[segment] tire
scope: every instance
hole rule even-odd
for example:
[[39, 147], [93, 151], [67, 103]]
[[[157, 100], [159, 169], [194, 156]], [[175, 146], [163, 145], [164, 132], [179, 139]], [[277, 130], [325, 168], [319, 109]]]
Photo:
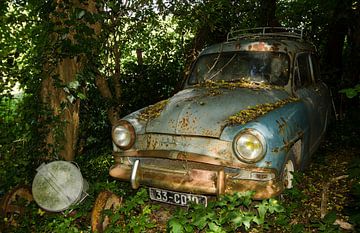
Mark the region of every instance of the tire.
[[27, 206], [33, 201], [33, 197], [32, 195], [30, 186], [25, 185], [21, 185], [14, 188], [7, 193], [3, 198], [0, 204], [0, 217], [2, 218], [6, 218], [7, 220], [0, 229], [0, 233], [2, 228], [6, 229], [7, 228], [11, 226], [17, 227], [19, 223], [18, 222], [22, 220], [20, 219], [21, 215], [23, 215], [26, 210]]
[[105, 210], [110, 210], [115, 211], [121, 206], [122, 202], [122, 198], [117, 196], [117, 195], [109, 191], [103, 191], [101, 192], [100, 192], [96, 199], [91, 215], [91, 226], [92, 232], [96, 232], [103, 233], [106, 228], [110, 222], [110, 220], [108, 216], [103, 216], [102, 212]]
[[283, 172], [283, 181], [285, 189], [289, 189], [293, 188], [293, 173], [295, 170], [295, 164], [293, 159], [291, 158], [289, 158], [284, 165]]

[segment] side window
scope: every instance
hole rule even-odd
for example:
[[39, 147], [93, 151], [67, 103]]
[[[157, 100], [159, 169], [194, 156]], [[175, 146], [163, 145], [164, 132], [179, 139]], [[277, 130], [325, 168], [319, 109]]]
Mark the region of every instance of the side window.
[[320, 65], [318, 57], [314, 54], [311, 54], [311, 62], [312, 64], [313, 74], [315, 82], [318, 82], [320, 79], [321, 74], [320, 71]]
[[312, 84], [312, 79], [310, 63], [309, 56], [307, 53], [303, 53], [298, 55], [296, 60], [297, 64], [294, 76], [295, 82], [296, 87], [304, 87], [308, 86]]

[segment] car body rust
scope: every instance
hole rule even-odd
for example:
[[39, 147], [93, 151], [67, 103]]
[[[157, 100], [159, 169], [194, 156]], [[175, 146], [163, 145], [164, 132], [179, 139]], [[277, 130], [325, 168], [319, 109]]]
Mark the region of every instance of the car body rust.
[[[125, 181], [130, 181], [135, 189], [140, 185], [179, 192], [212, 196], [253, 190], [255, 199], [269, 198], [280, 194], [288, 183], [285, 166], [290, 160], [296, 170], [305, 168], [310, 157], [316, 150], [325, 132], [331, 104], [329, 91], [316, 72], [315, 68], [318, 64], [315, 47], [304, 40], [301, 33], [296, 33], [292, 30], [271, 29], [265, 28], [258, 33], [254, 33], [228, 36], [228, 41], [205, 48], [195, 62], [183, 89], [171, 98], [125, 116], [121, 121], [133, 125], [133, 130], [123, 131], [129, 127], [120, 128], [124, 133], [118, 136], [113, 132], [115, 164], [111, 167], [109, 172], [112, 177]], [[121, 140], [132, 144], [123, 146]], [[126, 140], [130, 135], [133, 140]]]

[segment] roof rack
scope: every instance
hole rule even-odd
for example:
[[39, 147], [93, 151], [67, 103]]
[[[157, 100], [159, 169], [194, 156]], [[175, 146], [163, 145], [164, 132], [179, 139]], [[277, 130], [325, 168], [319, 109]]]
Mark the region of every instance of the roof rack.
[[228, 33], [227, 37], [227, 41], [232, 41], [240, 39], [257, 37], [261, 36], [278, 37], [283, 37], [297, 39], [303, 39], [303, 31], [304, 30], [300, 29], [281, 27], [257, 27], [259, 28], [244, 29], [232, 31]]

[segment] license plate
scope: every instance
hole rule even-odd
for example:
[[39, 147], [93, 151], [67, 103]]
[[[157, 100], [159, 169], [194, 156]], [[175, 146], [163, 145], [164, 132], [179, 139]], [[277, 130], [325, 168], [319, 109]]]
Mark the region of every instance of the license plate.
[[202, 195], [197, 195], [185, 193], [176, 192], [172, 191], [154, 188], [149, 188], [150, 199], [153, 200], [170, 204], [173, 204], [183, 206], [187, 206], [191, 203], [201, 204], [206, 206], [207, 204], [207, 197]]

